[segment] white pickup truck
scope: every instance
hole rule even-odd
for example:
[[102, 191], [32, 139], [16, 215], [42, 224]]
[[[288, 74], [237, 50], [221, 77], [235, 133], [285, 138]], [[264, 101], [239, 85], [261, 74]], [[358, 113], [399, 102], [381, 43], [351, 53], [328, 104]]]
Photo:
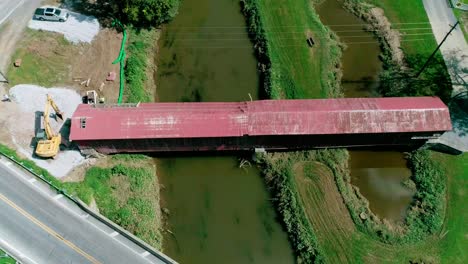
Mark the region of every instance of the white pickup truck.
[[34, 19], [44, 21], [53, 21], [64, 22], [68, 19], [69, 15], [70, 14], [66, 11], [58, 8], [50, 7], [40, 7], [42, 8], [37, 8], [34, 14]]

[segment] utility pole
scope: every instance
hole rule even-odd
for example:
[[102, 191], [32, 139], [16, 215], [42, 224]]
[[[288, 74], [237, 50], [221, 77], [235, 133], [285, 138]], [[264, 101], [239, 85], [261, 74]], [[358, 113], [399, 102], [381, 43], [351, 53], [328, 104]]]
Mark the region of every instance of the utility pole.
[[456, 27], [459, 23], [459, 21], [457, 21], [452, 27], [448, 33], [446, 34], [444, 38], [438, 46], [425, 63], [420, 70], [416, 75], [415, 78], [419, 78], [420, 75], [425, 69], [427, 67], [429, 63], [435, 55], [442, 45], [451, 33]]
[[4, 74], [0, 71], [0, 83], [4, 82], [2, 83], [8, 83], [8, 80]]

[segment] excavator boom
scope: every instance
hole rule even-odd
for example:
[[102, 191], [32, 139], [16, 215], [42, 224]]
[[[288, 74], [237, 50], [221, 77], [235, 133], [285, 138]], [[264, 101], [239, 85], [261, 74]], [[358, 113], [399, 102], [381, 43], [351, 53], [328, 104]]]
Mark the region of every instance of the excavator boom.
[[51, 158], [49, 157], [55, 158], [59, 150], [61, 142], [61, 135], [54, 133], [52, 128], [50, 125], [50, 107], [54, 108], [55, 114], [58, 118], [63, 119], [63, 113], [59, 109], [51, 97], [47, 94], [47, 99], [44, 111], [44, 118], [43, 124], [45, 131], [46, 139], [39, 140], [36, 149], [35, 153], [39, 156], [45, 158]]

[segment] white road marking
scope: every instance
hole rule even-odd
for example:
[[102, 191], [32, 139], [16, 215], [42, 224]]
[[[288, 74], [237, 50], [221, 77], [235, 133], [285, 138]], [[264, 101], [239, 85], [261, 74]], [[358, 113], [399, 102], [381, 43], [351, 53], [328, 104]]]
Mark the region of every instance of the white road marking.
[[119, 233], [115, 231], [110, 234], [109, 235], [109, 236], [114, 237], [118, 235], [119, 235]]
[[58, 194], [52, 198], [55, 200], [57, 200], [65, 196], [62, 195], [64, 194]]
[[12, 256], [18, 261], [24, 261], [28, 263], [35, 264], [37, 264], [38, 263], [34, 261], [20, 252], [13, 246], [8, 243], [4, 240], [0, 238], [0, 244], [4, 250]]
[[7, 166], [11, 166], [12, 164], [12, 162], [8, 161], [3, 163]]
[[37, 181], [37, 179], [33, 178], [32, 178], [28, 180], [28, 182], [33, 183]]
[[[69, 208], [65, 204], [59, 203], [57, 201], [57, 205], [64, 209], [66, 211], [79, 217], [83, 217], [85, 218], [89, 217], [89, 214], [84, 215], [80, 215]], [[21, 180], [26, 181], [24, 178], [26, 174], [22, 172], [16, 170], [14, 166], [10, 166], [12, 167], [7, 167], [7, 169], [17, 175]], [[132, 248], [122, 241], [119, 240], [114, 237], [116, 236], [110, 236], [117, 241], [123, 246], [136, 254], [141, 254]], [[99, 227], [88, 220], [87, 222], [95, 228], [101, 232], [106, 234], [109, 235], [105, 230], [103, 230]], [[52, 200], [50, 196], [43, 190], [42, 190], [36, 186], [35, 188], [38, 192]], [[32, 178], [28, 180], [28, 181], [32, 183], [36, 181], [38, 181], [34, 178]], [[137, 246], [141, 248], [140, 246], [136, 244]]]
[[18, 7], [23, 4], [24, 0], [20, 0], [16, 6], [2, 19], [0, 20], [0, 24], [2, 24]]
[[140, 255], [144, 258], [148, 256], [149, 255], [151, 254], [147, 251], [146, 251], [141, 254]]

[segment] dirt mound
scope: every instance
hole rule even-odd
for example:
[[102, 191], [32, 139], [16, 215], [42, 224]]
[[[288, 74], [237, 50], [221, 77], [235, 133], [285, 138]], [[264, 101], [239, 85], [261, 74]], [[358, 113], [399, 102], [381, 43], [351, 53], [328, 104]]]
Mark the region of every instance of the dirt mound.
[[401, 47], [401, 37], [398, 31], [391, 28], [391, 24], [385, 15], [383, 9], [379, 8], [371, 8], [368, 14], [369, 18], [368, 18], [371, 22], [373, 30], [377, 30], [381, 32], [381, 34], [385, 40], [391, 50], [392, 56], [392, 60], [398, 65], [403, 66], [404, 60], [404, 56], [403, 52], [400, 47]]

